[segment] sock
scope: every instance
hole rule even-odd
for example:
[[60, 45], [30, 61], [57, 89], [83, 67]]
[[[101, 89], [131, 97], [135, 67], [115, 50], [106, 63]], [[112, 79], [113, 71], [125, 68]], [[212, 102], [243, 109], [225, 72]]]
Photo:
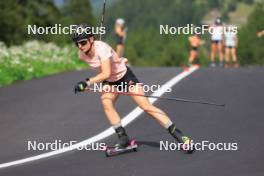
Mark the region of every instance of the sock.
[[120, 127], [122, 127], [121, 122], [118, 123], [114, 125], [111, 126], [115, 129], [115, 130]]
[[168, 128], [168, 132], [180, 143], [183, 143], [182, 139], [183, 133], [182, 134], [181, 130], [177, 129], [175, 124], [172, 123]]
[[113, 126], [113, 127], [119, 138], [123, 136], [127, 136], [125, 129], [122, 127], [121, 123], [119, 123], [114, 125]]
[[169, 120], [169, 122], [167, 122], [164, 126], [167, 130], [173, 123], [173, 122]]

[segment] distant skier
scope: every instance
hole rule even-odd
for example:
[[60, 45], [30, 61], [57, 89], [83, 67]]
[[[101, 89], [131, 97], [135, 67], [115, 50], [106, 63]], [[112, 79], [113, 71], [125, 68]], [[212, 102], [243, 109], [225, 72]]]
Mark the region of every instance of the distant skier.
[[124, 48], [126, 36], [127, 28], [125, 26], [125, 20], [121, 18], [118, 18], [115, 23], [115, 32], [117, 40], [116, 43], [116, 53], [117, 53], [119, 57], [123, 57], [124, 52]]
[[201, 40], [198, 34], [195, 34], [189, 37], [189, 41], [191, 48], [188, 61], [188, 65], [191, 66], [192, 66], [194, 62], [198, 57], [198, 50], [200, 46], [201, 45], [205, 42]]
[[212, 39], [211, 48], [211, 57], [210, 55], [211, 62], [210, 66], [213, 67], [215, 67], [216, 66], [215, 57], [217, 51], [219, 58], [219, 66], [222, 67], [224, 66], [223, 53], [222, 49], [223, 41], [223, 30], [224, 30], [221, 19], [218, 17], [215, 21], [214, 25], [212, 26], [210, 26], [210, 28], [212, 32], [211, 41]]
[[[229, 26], [227, 30], [224, 35], [225, 36], [224, 40], [225, 46], [225, 66], [227, 67], [231, 66], [236, 67], [240, 66], [239, 65], [237, 61], [237, 57], [236, 50], [238, 44], [238, 40], [237, 35], [233, 30], [232, 32], [232, 26]], [[233, 64], [230, 64], [230, 58], [229, 60], [230, 54], [231, 52], [232, 60]]]

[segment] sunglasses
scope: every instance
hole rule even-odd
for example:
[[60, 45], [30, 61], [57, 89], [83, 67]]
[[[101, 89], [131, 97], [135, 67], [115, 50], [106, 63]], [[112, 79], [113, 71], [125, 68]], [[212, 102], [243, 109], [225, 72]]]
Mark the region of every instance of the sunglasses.
[[86, 41], [77, 42], [75, 43], [78, 48], [79, 46], [79, 45], [83, 46], [87, 44], [88, 40], [84, 40]]

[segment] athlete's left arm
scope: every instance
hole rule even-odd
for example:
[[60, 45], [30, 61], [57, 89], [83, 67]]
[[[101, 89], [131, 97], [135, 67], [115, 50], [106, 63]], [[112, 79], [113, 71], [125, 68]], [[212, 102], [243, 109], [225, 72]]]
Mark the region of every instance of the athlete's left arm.
[[111, 76], [111, 60], [110, 58], [108, 59], [104, 59], [101, 63], [101, 72], [95, 76], [90, 78], [89, 80], [90, 84], [97, 83], [99, 83], [107, 79]]

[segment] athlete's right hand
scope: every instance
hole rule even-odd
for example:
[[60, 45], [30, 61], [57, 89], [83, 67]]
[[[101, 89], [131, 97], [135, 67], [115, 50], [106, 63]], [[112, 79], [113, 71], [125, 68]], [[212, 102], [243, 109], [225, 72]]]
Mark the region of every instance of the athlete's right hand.
[[82, 92], [86, 90], [84, 89], [88, 86], [87, 82], [83, 81], [79, 82], [75, 85], [74, 90], [75, 94], [79, 92]]

